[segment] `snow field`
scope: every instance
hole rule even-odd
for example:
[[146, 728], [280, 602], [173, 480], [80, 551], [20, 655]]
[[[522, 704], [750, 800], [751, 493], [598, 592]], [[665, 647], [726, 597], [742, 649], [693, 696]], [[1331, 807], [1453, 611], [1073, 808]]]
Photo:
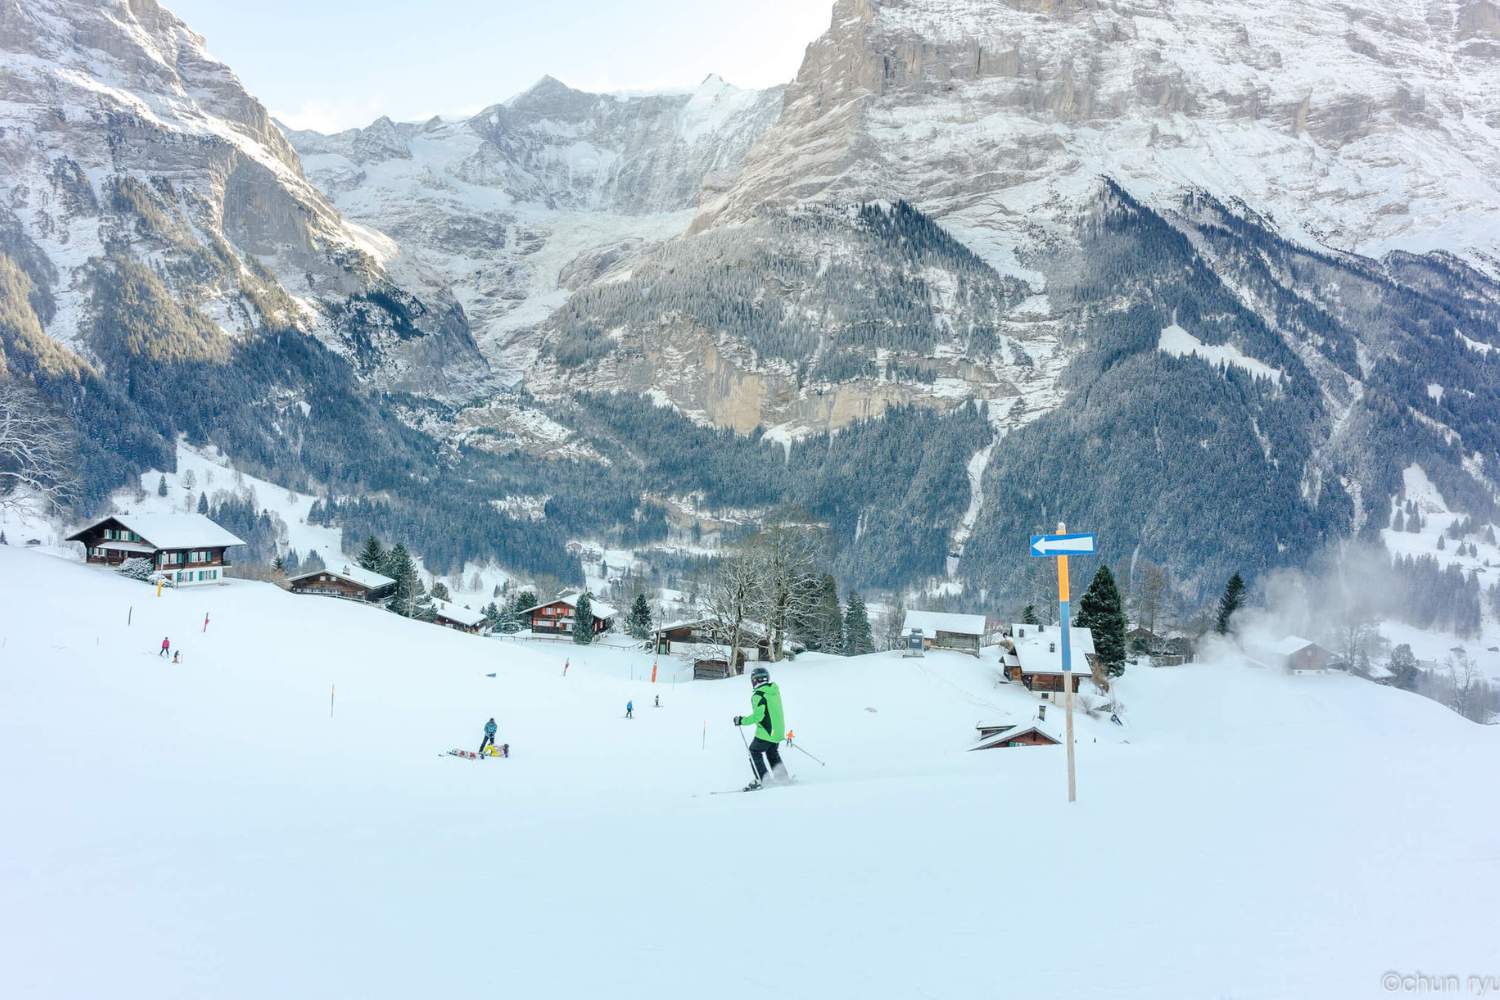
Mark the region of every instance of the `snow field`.
[[[1029, 718], [1037, 703], [1017, 687], [994, 684], [994, 663], [953, 655], [804, 658], [774, 667], [793, 730], [828, 766], [788, 753], [801, 785], [749, 795], [703, 795], [744, 784], [749, 770], [730, 718], [747, 707], [744, 681], [649, 685], [645, 653], [474, 638], [346, 603], [244, 582], [162, 594], [103, 571], [12, 547], [0, 550], [0, 772], [11, 820], [0, 827], [0, 992], [9, 997], [387, 997], [510, 996], [721, 997], [1368, 997], [1387, 969], [1487, 970], [1500, 887], [1493, 789], [1500, 729], [1471, 726], [1434, 703], [1342, 676], [1293, 678], [1234, 664], [1133, 672], [1119, 685], [1129, 727], [1078, 718], [1079, 802], [1067, 805], [1060, 749], [963, 753], [977, 722]], [[474, 749], [491, 714], [516, 756], [473, 763], [439, 755], [454, 745]], [[163, 633], [184, 651], [175, 667], [155, 655]]]

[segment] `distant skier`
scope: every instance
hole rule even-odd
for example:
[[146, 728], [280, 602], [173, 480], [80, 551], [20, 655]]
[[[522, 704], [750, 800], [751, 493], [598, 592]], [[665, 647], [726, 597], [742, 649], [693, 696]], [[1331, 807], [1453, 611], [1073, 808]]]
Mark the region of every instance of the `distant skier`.
[[659, 694], [655, 696], [654, 705], [655, 708], [661, 708], [660, 702], [660, 698]]
[[166, 657], [170, 654], [171, 645], [168, 637], [164, 637], [161, 643], [159, 657]]
[[178, 650], [174, 651], [172, 660], [170, 661], [174, 664], [181, 664], [181, 652], [179, 648]]
[[494, 746], [498, 727], [495, 720], [492, 716], [484, 726], [484, 738], [479, 749], [478, 753], [482, 755], [484, 753], [487, 746]]
[[759, 666], [753, 669], [751, 676], [753, 686], [751, 715], [733, 717], [736, 726], [750, 725], [755, 727], [755, 737], [749, 746], [752, 763], [757, 776], [756, 780], [746, 787], [747, 791], [761, 788], [769, 770], [779, 781], [789, 780], [777, 747], [785, 735], [783, 706], [779, 689], [770, 679], [767, 669]]
[[793, 745], [794, 735], [792, 730], [788, 729], [785, 738], [785, 745], [790, 748]]
[[209, 614], [210, 613], [206, 612], [202, 628], [202, 632], [206, 633], [210, 620]]
[[633, 701], [627, 701], [626, 710], [626, 719], [633, 719]]

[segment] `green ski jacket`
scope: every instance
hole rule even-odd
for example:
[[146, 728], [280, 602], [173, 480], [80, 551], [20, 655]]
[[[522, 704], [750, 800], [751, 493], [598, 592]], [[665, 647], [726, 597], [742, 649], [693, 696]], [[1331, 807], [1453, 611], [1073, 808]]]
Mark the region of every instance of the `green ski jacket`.
[[772, 682], [753, 689], [751, 701], [752, 705], [751, 713], [742, 717], [741, 725], [755, 725], [755, 736], [770, 742], [781, 742], [785, 736], [785, 729], [783, 709], [779, 688]]

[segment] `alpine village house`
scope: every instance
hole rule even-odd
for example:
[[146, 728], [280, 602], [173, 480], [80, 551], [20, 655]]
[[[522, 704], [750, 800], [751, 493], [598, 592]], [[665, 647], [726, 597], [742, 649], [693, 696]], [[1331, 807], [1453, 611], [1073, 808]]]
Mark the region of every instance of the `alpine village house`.
[[154, 576], [177, 586], [201, 585], [219, 582], [228, 564], [224, 554], [228, 547], [246, 544], [242, 540], [202, 514], [111, 514], [68, 536], [68, 540], [81, 542], [85, 548], [87, 563], [116, 567], [130, 559], [150, 560]]

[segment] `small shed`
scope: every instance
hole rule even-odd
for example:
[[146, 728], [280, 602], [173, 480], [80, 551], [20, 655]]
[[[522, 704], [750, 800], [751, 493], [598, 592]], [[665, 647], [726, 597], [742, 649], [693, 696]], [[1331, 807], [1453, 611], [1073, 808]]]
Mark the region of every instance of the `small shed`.
[[979, 656], [985, 629], [985, 616], [979, 615], [924, 611], [907, 611], [904, 619], [903, 632], [908, 636], [920, 631], [924, 650], [943, 649], [964, 652]]
[[434, 612], [433, 621], [438, 624], [471, 634], [477, 634], [482, 630], [484, 619], [483, 613], [435, 598], [431, 601]]
[[383, 575], [354, 564], [345, 564], [337, 568], [326, 568], [300, 574], [288, 578], [289, 589], [295, 593], [328, 596], [371, 603], [377, 603], [392, 595], [397, 581]]

